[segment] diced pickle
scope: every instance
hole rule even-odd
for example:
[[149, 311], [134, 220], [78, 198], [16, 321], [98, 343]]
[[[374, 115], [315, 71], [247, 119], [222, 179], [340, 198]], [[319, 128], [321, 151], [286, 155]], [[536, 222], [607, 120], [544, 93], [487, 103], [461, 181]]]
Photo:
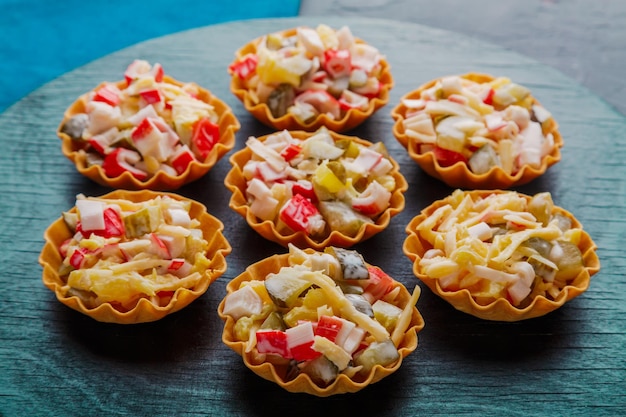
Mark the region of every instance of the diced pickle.
[[327, 250], [337, 258], [341, 266], [343, 274], [343, 279], [348, 280], [357, 279], [355, 280], [364, 279], [362, 280], [369, 279], [369, 271], [361, 254], [354, 250], [335, 247], [331, 247]]
[[356, 158], [359, 154], [359, 148], [356, 142], [352, 140], [344, 139], [339, 140], [334, 143], [338, 147], [345, 150], [344, 154], [343, 156], [347, 158]]
[[374, 342], [362, 351], [355, 359], [355, 365], [359, 366], [363, 366], [361, 372], [366, 374], [376, 365], [386, 366], [393, 363], [399, 359], [399, 354], [397, 349], [390, 338], [381, 342]]
[[379, 141], [373, 144], [370, 149], [375, 151], [381, 154], [386, 158], [389, 158], [389, 153], [387, 148], [384, 143]]
[[324, 356], [319, 356], [318, 358], [305, 362], [300, 369], [301, 373], [306, 373], [315, 383], [322, 385], [326, 385], [335, 380], [338, 375], [338, 368], [328, 359]]
[[346, 282], [337, 282], [338, 285], [341, 289], [344, 294], [357, 294], [361, 295], [365, 292], [362, 286], [348, 283]]
[[572, 225], [572, 223], [571, 219], [561, 214], [555, 214], [552, 219], [552, 221], [556, 221], [557, 226], [560, 230], [564, 232], [571, 229]]
[[79, 113], [70, 118], [61, 128], [61, 131], [71, 137], [72, 139], [77, 141], [82, 140], [82, 136], [83, 132], [89, 123], [89, 119], [87, 114], [83, 113]]
[[295, 97], [295, 93], [293, 87], [289, 84], [281, 84], [271, 92], [268, 98], [267, 103], [273, 116], [278, 118], [286, 114], [288, 109], [292, 104]]
[[527, 246], [533, 249], [542, 256], [548, 258], [552, 248], [552, 244], [546, 240], [542, 238], [536, 237], [532, 237], [523, 243], [523, 245]]
[[332, 230], [336, 230], [348, 236], [355, 236], [363, 225], [367, 223], [373, 223], [372, 219], [362, 214], [355, 212], [351, 207], [344, 203], [339, 201], [320, 201], [319, 205], [319, 209], [324, 218], [327, 222]]
[[547, 282], [552, 282], [556, 274], [556, 270], [552, 268], [544, 263], [537, 261], [538, 260], [529, 259], [528, 262], [533, 268], [536, 277], [539, 277]]
[[329, 81], [328, 89], [327, 92], [337, 98], [339, 98], [344, 90], [347, 90], [349, 87], [349, 76], [340, 77]]
[[275, 34], [268, 34], [266, 38], [266, 47], [270, 50], [278, 50], [283, 47], [283, 43], [282, 39], [279, 35]]
[[550, 192], [545, 192], [534, 195], [528, 205], [528, 211], [540, 222], [545, 226], [550, 222], [552, 210], [554, 206], [551, 196]]
[[374, 312], [372, 306], [369, 302], [363, 295], [355, 294], [345, 294], [345, 296], [352, 304], [356, 309], [358, 311], [366, 315], [371, 318], [374, 318]]
[[76, 231], [76, 229], [78, 221], [78, 214], [75, 212], [62, 212], [63, 219], [66, 224], [72, 232]]
[[265, 286], [268, 293], [274, 302], [279, 307], [293, 307], [298, 299], [311, 285], [308, 281], [294, 276], [289, 272], [280, 271], [279, 273], [269, 275], [265, 281]]
[[557, 265], [558, 269], [556, 276], [556, 279], [563, 280], [569, 280], [575, 277], [580, 271], [583, 266], [583, 262], [582, 255], [578, 247], [573, 243], [565, 241], [558, 241], [554, 244], [559, 248], [555, 247], [551, 252], [551, 260]]
[[64, 277], [74, 270], [74, 269], [71, 265], [63, 263], [61, 263], [59, 267], [58, 272], [59, 276]]
[[192, 233], [185, 237], [185, 258], [189, 259], [193, 259], [197, 253], [205, 253], [207, 246], [207, 242], [203, 238], [201, 234]]
[[346, 170], [344, 164], [338, 161], [329, 161], [327, 164], [328, 167], [342, 183], [346, 183]]
[[149, 206], [124, 216], [124, 221], [125, 233], [127, 238], [136, 238], [152, 232], [156, 231], [161, 221], [161, 212], [158, 206]]
[[389, 303], [382, 300], [378, 300], [372, 305], [372, 309], [374, 314], [374, 318], [379, 322], [390, 332], [392, 331], [396, 324], [403, 310], [395, 305]]
[[355, 190], [359, 193], [363, 193], [370, 183], [370, 181], [366, 178], [364, 177], [360, 177], [355, 180], [353, 180], [352, 185]]
[[318, 199], [322, 201], [327, 200], [335, 200], [338, 193], [345, 189], [345, 167], [342, 172], [337, 165], [342, 165], [331, 160], [330, 162], [321, 164], [316, 170], [312, 180], [315, 193]]
[[104, 159], [98, 154], [91, 152], [87, 152], [85, 155], [85, 161], [88, 167], [89, 166], [96, 166], [94, 165], [102, 166], [103, 162]]
[[129, 149], [137, 150], [131, 136], [134, 126], [131, 126], [132, 128], [125, 129], [121, 131], [117, 138], [111, 143], [111, 146], [119, 147], [123, 147]]
[[268, 316], [263, 322], [260, 327], [260, 329], [267, 329], [278, 330], [285, 331], [286, 327], [281, 314], [279, 312], [273, 311]]

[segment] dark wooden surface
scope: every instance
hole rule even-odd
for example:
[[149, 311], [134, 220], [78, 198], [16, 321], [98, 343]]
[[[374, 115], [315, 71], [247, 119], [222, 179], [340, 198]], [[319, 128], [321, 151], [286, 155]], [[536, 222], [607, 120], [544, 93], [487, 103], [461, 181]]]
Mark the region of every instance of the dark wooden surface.
[[[0, 219], [2, 300], [0, 304], [0, 414], [4, 416], [159, 415], [306, 416], [334, 410], [339, 415], [413, 416], [417, 415], [602, 416], [626, 415], [626, 262], [622, 252], [626, 234], [626, 154], [623, 137], [626, 119], [586, 89], [554, 69], [501, 47], [415, 24], [364, 18], [329, 17], [258, 20], [212, 26], [155, 39], [109, 55], [43, 86], [0, 116]], [[422, 173], [391, 134], [390, 108], [406, 92], [428, 80], [446, 74], [480, 71], [507, 76], [529, 87], [559, 122], [564, 140], [563, 160], [540, 178], [517, 190], [528, 194], [550, 190], [556, 203], [574, 213], [597, 243], [602, 266], [586, 293], [545, 317], [517, 323], [486, 322], [458, 312], [425, 288], [417, 305], [426, 322], [418, 348], [395, 374], [360, 392], [323, 399], [289, 393], [253, 374], [221, 341], [222, 324], [216, 312], [228, 281], [242, 272], [247, 265], [284, 249], [259, 237], [228, 206], [229, 195], [222, 182], [230, 165], [225, 157], [207, 176], [177, 191], [200, 202], [225, 223], [225, 234], [233, 247], [226, 273], [199, 299], [184, 310], [155, 323], [130, 326], [103, 324], [66, 308], [41, 284], [41, 269], [37, 262], [45, 228], [73, 204], [77, 192], [95, 196], [110, 191], [80, 176], [62, 155], [55, 131], [65, 108], [80, 94], [104, 80], [116, 80], [134, 57], [161, 63], [174, 78], [198, 82], [231, 105], [242, 125], [235, 150], [240, 149], [249, 135], [268, 134], [271, 130], [252, 119], [228, 90], [227, 66], [235, 50], [252, 38], [278, 29], [316, 24], [349, 25], [354, 33], [385, 52], [396, 81], [390, 104], [352, 133], [369, 140], [384, 140], [409, 183], [405, 210], [392, 220], [389, 229], [356, 247], [369, 262], [380, 266], [410, 288], [420, 284], [412, 274], [410, 261], [401, 253], [405, 226], [421, 209], [453, 191]]]
[[456, 0], [334, 0], [301, 0], [300, 16], [324, 16], [371, 17], [410, 22], [455, 32], [458, 36], [479, 39], [522, 54], [559, 70], [604, 99], [622, 113], [626, 115], [626, 102], [623, 98], [626, 89], [623, 66], [626, 61], [626, 3], [622, 0], [601, 0], [597, 1], [579, 0], [474, 0], [468, 1]]

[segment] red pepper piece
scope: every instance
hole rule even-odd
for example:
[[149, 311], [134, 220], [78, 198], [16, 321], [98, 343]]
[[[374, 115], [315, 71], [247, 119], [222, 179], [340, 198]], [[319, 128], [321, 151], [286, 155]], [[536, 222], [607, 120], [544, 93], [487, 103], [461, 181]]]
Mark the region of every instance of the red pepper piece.
[[284, 159], [288, 162], [298, 155], [302, 150], [302, 148], [298, 145], [294, 144], [290, 144], [281, 151], [280, 154]]
[[448, 101], [460, 104], [465, 106], [466, 105], [467, 105], [469, 100], [466, 97], [459, 94], [450, 94], [447, 99], [448, 99]]
[[84, 264], [86, 257], [91, 251], [85, 248], [77, 248], [72, 254], [69, 260], [70, 265], [75, 269], [80, 269], [83, 264]]
[[278, 330], [260, 330], [256, 332], [257, 347], [258, 353], [276, 354], [286, 358], [291, 358], [291, 355], [287, 346], [287, 337], [285, 332]]
[[137, 139], [141, 139], [149, 135], [155, 128], [151, 122], [149, 117], [145, 117], [131, 132], [131, 137], [135, 142]]
[[176, 153], [173, 158], [171, 162], [172, 167], [176, 170], [176, 172], [180, 175], [185, 172], [189, 164], [195, 160], [194, 155], [188, 147], [185, 146], [180, 148], [181, 150]]
[[102, 137], [100, 134], [99, 136], [95, 136], [89, 139], [88, 141], [91, 146], [98, 154], [102, 155], [106, 155], [107, 151], [108, 144], [104, 143], [103, 142]]
[[460, 153], [442, 148], [436, 146], [433, 151], [435, 155], [436, 160], [437, 160], [440, 166], [445, 167], [453, 165], [458, 162], [467, 163], [467, 158]]
[[382, 211], [385, 207], [381, 208], [377, 203], [378, 202], [372, 202], [371, 204], [365, 205], [353, 205], [353, 209], [354, 209], [367, 216], [373, 216], [377, 214]]
[[352, 208], [366, 215], [371, 217], [384, 211], [387, 207], [391, 196], [388, 190], [387, 190], [377, 182], [372, 182], [358, 198], [353, 198], [352, 203]]
[[157, 89], [151, 89], [147, 90], [144, 90], [140, 92], [139, 93], [140, 96], [147, 104], [151, 104], [158, 103], [162, 101], [162, 97], [160, 91]]
[[299, 362], [304, 361], [312, 360], [322, 355], [322, 353], [315, 351], [312, 347], [314, 341], [310, 341], [290, 348], [290, 352], [293, 359]]
[[351, 89], [353, 92], [363, 96], [370, 100], [380, 96], [383, 84], [377, 79], [372, 77], [368, 79], [365, 85]]
[[488, 93], [486, 97], [483, 100], [484, 103], [490, 105], [494, 104], [493, 103], [493, 99], [495, 92], [496, 91], [492, 88], [491, 88]]
[[258, 61], [258, 57], [254, 54], [246, 54], [242, 59], [230, 65], [229, 68], [230, 73], [237, 75], [240, 79], [244, 80], [248, 78], [255, 73]]
[[341, 49], [337, 50], [333, 49], [329, 49], [324, 52], [323, 67], [325, 70], [331, 77], [336, 78], [349, 75], [351, 70], [351, 55], [349, 50]]
[[172, 260], [169, 266], [168, 265], [168, 270], [175, 271], [179, 270], [185, 263], [185, 260], [181, 258], [175, 258], [177, 259], [172, 259]]
[[256, 167], [256, 176], [263, 180], [266, 183], [280, 182], [286, 178], [287, 174], [285, 170], [277, 170], [272, 167], [268, 162], [264, 161], [258, 163]]
[[164, 73], [163, 67], [159, 63], [155, 63], [151, 70], [151, 74], [152, 74], [155, 80], [155, 81], [159, 83], [163, 81]]
[[114, 86], [107, 84], [102, 87], [96, 91], [94, 95], [93, 100], [94, 101], [104, 102], [112, 106], [118, 106], [121, 100], [119, 96], [119, 90]]
[[337, 120], [341, 115], [341, 110], [337, 99], [324, 90], [307, 90], [296, 96], [295, 101], [296, 104], [303, 103], [309, 104], [315, 108], [320, 113], [329, 113]]
[[333, 342], [335, 342], [338, 335], [344, 324], [342, 320], [337, 317], [322, 315], [319, 319], [314, 334], [328, 339]]
[[138, 156], [136, 152], [123, 148], [117, 148], [109, 154], [107, 154], [103, 162], [102, 167], [106, 175], [113, 178], [117, 177], [128, 171], [136, 178], [140, 180], [144, 180], [148, 177], [147, 173], [134, 167], [127, 162], [127, 158], [131, 157], [130, 153]]
[[115, 237], [124, 235], [125, 231], [123, 222], [118, 212], [111, 207], [106, 207], [103, 212], [104, 220], [104, 229], [98, 230], [83, 230], [80, 220], [77, 224], [76, 230], [81, 233], [83, 237], [88, 238], [92, 234], [106, 238]]
[[118, 236], [122, 236], [125, 234], [125, 230], [123, 221], [118, 211], [113, 208], [109, 207], [104, 210], [104, 215], [105, 227], [103, 237], [107, 238], [112, 237]]
[[294, 360], [299, 361], [303, 361], [315, 359], [321, 355], [321, 353], [314, 350], [312, 346], [313, 346], [315, 338], [313, 326], [313, 323], [307, 321], [303, 321], [294, 327], [288, 328], [285, 332], [286, 334], [287, 346]]
[[139, 73], [145, 72], [145, 68], [149, 65], [146, 61], [140, 60], [134, 60], [127, 68], [124, 73], [124, 76], [127, 83], [129, 85], [141, 74]]
[[395, 288], [395, 283], [393, 279], [387, 274], [378, 267], [368, 266], [369, 277], [368, 283], [365, 287], [364, 291], [372, 296], [376, 300], [381, 298]]
[[295, 194], [292, 198], [288, 200], [281, 210], [279, 216], [284, 223], [294, 231], [305, 231], [306, 233], [310, 217], [319, 214], [318, 210], [312, 202], [301, 194]]
[[200, 160], [204, 161], [220, 138], [219, 126], [213, 123], [207, 118], [202, 118], [195, 122], [193, 128], [191, 142], [191, 147], [195, 154], [198, 155]]
[[327, 78], [328, 74], [324, 71], [319, 71], [314, 74], [313, 75], [312, 81], [316, 82], [317, 83], [322, 83]]
[[67, 255], [68, 250], [71, 242], [72, 240], [70, 237], [68, 240], [67, 238], [64, 242], [63, 241], [59, 247], [59, 252], [62, 258], [65, 258]]
[[134, 60], [127, 68], [124, 73], [124, 76], [127, 83], [129, 85], [143, 74], [150, 73], [153, 77], [156, 82], [162, 82], [164, 75], [164, 71], [162, 67], [159, 63], [156, 63], [151, 67], [149, 63], [143, 60]]
[[169, 250], [165, 243], [155, 233], [151, 233], [150, 238], [152, 245], [148, 251], [156, 255], [162, 259], [171, 259], [171, 255]]
[[[344, 98], [340, 98], [338, 101], [341, 110], [346, 111], [348, 111], [352, 109], [358, 109], [363, 108], [363, 102], [350, 102]], [[368, 104], [368, 100], [363, 96], [365, 98], [364, 102]]]
[[124, 167], [123, 168], [118, 160], [119, 153], [121, 153], [123, 148], [117, 148], [112, 152], [107, 155], [104, 160], [102, 167], [108, 177], [117, 177], [127, 170]]
[[292, 186], [292, 194], [298, 194], [303, 196], [310, 200], [311, 202], [316, 203], [318, 200], [313, 187], [312, 183], [308, 181], [295, 181]]

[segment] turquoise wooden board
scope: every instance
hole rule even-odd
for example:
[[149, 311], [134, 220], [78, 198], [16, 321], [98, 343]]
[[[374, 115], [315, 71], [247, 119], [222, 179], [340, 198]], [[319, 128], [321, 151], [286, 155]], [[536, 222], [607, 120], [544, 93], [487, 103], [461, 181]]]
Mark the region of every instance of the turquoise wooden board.
[[[341, 415], [413, 416], [418, 415], [613, 416], [626, 414], [626, 305], [625, 262], [621, 252], [626, 234], [626, 177], [624, 139], [626, 120], [598, 98], [562, 74], [535, 61], [493, 45], [419, 25], [377, 19], [328, 17], [255, 20], [215, 25], [154, 39], [111, 54], [65, 75], [33, 92], [0, 116], [0, 219], [0, 264], [6, 266], [0, 277], [5, 293], [0, 305], [0, 412], [3, 416], [98, 415], [229, 415], [238, 416], [317, 415], [328, 410]], [[540, 178], [516, 190], [529, 194], [550, 190], [555, 203], [574, 213], [597, 244], [602, 267], [585, 293], [547, 316], [518, 323], [487, 322], [459, 312], [424, 288], [418, 306], [426, 322], [417, 350], [407, 357], [399, 371], [356, 394], [321, 398], [289, 393], [250, 372], [239, 357], [221, 342], [222, 323], [216, 312], [228, 281], [242, 272], [247, 265], [285, 249], [258, 236], [238, 215], [228, 208], [229, 193], [222, 183], [230, 165], [225, 157], [205, 177], [177, 191], [200, 202], [225, 223], [225, 234], [233, 247], [226, 273], [201, 297], [184, 310], [155, 323], [129, 326], [102, 324], [65, 307], [43, 286], [37, 258], [43, 244], [42, 233], [64, 211], [73, 206], [77, 192], [95, 196], [110, 191], [79, 175], [69, 160], [62, 156], [55, 132], [66, 107], [79, 95], [105, 80], [117, 80], [128, 63], [137, 57], [160, 63], [174, 78], [198, 82], [229, 104], [242, 124], [235, 150], [241, 149], [248, 135], [262, 135], [272, 131], [252, 118], [228, 89], [227, 67], [236, 49], [255, 37], [276, 30], [320, 23], [334, 26], [349, 25], [355, 35], [380, 48], [390, 62], [395, 81], [390, 103], [352, 133], [372, 141], [383, 140], [409, 183], [405, 209], [384, 232], [356, 246], [369, 262], [380, 266], [409, 288], [420, 285], [412, 274], [410, 261], [402, 253], [406, 224], [425, 207], [453, 190], [424, 174], [392, 136], [390, 110], [404, 93], [437, 76], [475, 71], [503, 75], [529, 87], [560, 124], [564, 140], [563, 159]]]
[[0, 0], [0, 29], [5, 40], [0, 45], [0, 92], [0, 112], [38, 87], [70, 70], [135, 43], [180, 31], [228, 21], [258, 18], [276, 18], [297, 16], [300, 4], [299, 0], [240, 0], [236, 2], [179, 0], [174, 4], [168, 1], [126, 0], [89, 1], [67, 0], [60, 2], [52, 2], [45, 0]]

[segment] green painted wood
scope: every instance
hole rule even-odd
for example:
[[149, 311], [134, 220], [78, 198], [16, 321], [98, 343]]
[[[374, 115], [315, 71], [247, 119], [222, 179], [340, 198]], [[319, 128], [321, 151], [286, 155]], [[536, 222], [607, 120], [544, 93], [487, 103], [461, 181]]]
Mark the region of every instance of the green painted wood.
[[259, 237], [228, 206], [229, 195], [222, 182], [231, 165], [224, 159], [204, 178], [177, 191], [200, 202], [225, 223], [225, 234], [235, 249], [227, 258], [228, 271], [189, 307], [156, 323], [125, 326], [98, 323], [61, 305], [41, 283], [41, 269], [36, 260], [43, 244], [42, 232], [72, 204], [77, 193], [96, 195], [111, 191], [80, 176], [62, 154], [55, 131], [63, 112], [75, 97], [104, 80], [116, 80], [132, 58], [159, 62], [176, 78], [200, 83], [231, 105], [242, 124], [235, 150], [240, 149], [248, 135], [262, 135], [272, 131], [251, 118], [228, 90], [227, 66], [237, 48], [254, 37], [283, 28], [322, 23], [318, 18], [267, 19], [216, 25], [159, 38], [122, 50], [67, 74], [36, 91], [0, 115], [0, 242], [1, 283], [5, 294], [0, 303], [0, 414], [4, 416], [158, 415], [307, 416], [333, 409], [337, 414], [391, 416], [407, 415], [611, 416], [626, 415], [626, 262], [621, 254], [626, 235], [626, 178], [624, 138], [626, 120], [601, 100], [559, 72], [520, 55], [486, 43], [418, 25], [374, 19], [326, 17], [323, 22], [332, 26], [349, 25], [355, 34], [385, 51], [396, 81], [390, 104], [352, 133], [370, 140], [384, 140], [410, 184], [405, 209], [384, 232], [356, 247], [371, 263], [379, 265], [410, 288], [419, 285], [401, 248], [407, 222], [423, 208], [453, 190], [423, 174], [391, 135], [392, 120], [388, 113], [401, 96], [423, 82], [442, 75], [478, 71], [507, 76], [529, 87], [558, 120], [564, 140], [563, 159], [542, 177], [518, 189], [526, 194], [550, 190], [556, 203], [575, 214], [597, 243], [602, 266], [586, 293], [545, 317], [518, 323], [485, 322], [459, 312], [425, 289], [418, 304], [426, 322], [418, 349], [408, 357], [398, 372], [358, 393], [322, 399], [289, 393], [253, 374], [221, 341], [222, 324], [216, 312], [227, 283], [249, 264], [285, 249]]

